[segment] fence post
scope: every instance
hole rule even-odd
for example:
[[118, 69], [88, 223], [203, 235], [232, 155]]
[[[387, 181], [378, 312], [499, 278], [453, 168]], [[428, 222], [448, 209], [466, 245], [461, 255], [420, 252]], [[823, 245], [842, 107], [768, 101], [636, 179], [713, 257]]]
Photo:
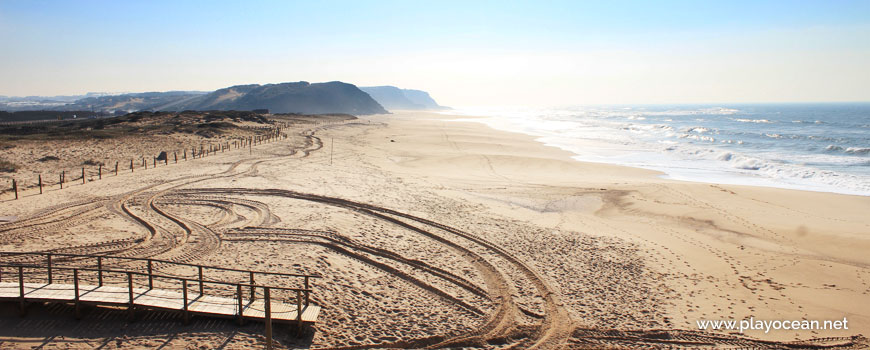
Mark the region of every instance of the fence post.
[[47, 268], [48, 280], [48, 284], [52, 284], [53, 280], [52, 269], [52, 256], [49, 252], [47, 255]]
[[253, 301], [255, 300], [255, 294], [254, 283], [255, 285], [254, 273], [253, 271], [249, 271], [250, 275], [250, 285], [251, 283], [250, 289], [250, 293], [251, 295], [250, 300]]
[[118, 174], [118, 167], [119, 163], [120, 162], [116, 161], [115, 168], [115, 176], [119, 175]]
[[98, 169], [98, 179], [102, 180], [101, 179], [102, 177], [101, 172], [102, 174], [102, 164], [99, 164]]
[[297, 296], [296, 305], [297, 303], [297, 325], [299, 334], [301, 334], [303, 325], [302, 322], [302, 300], [301, 291], [297, 290], [296, 292]]
[[103, 283], [103, 279], [102, 262], [102, 257], [98, 255], [97, 259], [98, 277], [98, 286], [102, 288]]
[[39, 174], [38, 177], [39, 188], [40, 194], [43, 194], [43, 185], [42, 181], [41, 174]]
[[237, 291], [236, 292], [237, 296], [238, 310], [237, 321], [240, 326], [243, 325], [243, 302], [242, 297], [243, 297], [241, 284], [237, 284], [236, 287], [237, 287]]
[[266, 345], [266, 349], [271, 350], [272, 348], [272, 330], [270, 296], [270, 287], [264, 287], [264, 297], [265, 305], [264, 303], [265, 319], [265, 325], [266, 339], [267, 343]]
[[23, 266], [18, 266], [19, 291], [20, 311], [20, 315], [23, 317], [25, 314], [25, 302], [24, 283]]
[[148, 258], [147, 263], [148, 280], [149, 286], [149, 290], [152, 289], [153, 289], [153, 279], [152, 270], [153, 272], [152, 265], [152, 260]]
[[131, 320], [132, 319], [134, 314], [134, 305], [133, 284], [133, 280], [132, 273], [127, 271], [128, 293], [129, 300], [128, 307], [128, 316]]
[[17, 183], [15, 179], [12, 179], [12, 184], [13, 190], [15, 194], [15, 199], [17, 200], [19, 196], [18, 195], [18, 190]]
[[143, 156], [142, 160], [144, 169], [148, 170], [147, 169], [147, 162], [144, 156]]
[[174, 156], [174, 163], [177, 164], [178, 157], [177, 156], [177, 151], [175, 151], [173, 152]]
[[186, 147], [183, 151], [183, 160], [186, 160], [184, 161], [188, 160], [186, 158]]
[[75, 293], [74, 291], [75, 311], [75, 316], [78, 320], [79, 319], [81, 318], [80, 307], [80, 303], [79, 286], [78, 269], [73, 269], [74, 275], [74, 287]]
[[185, 325], [189, 323], [188, 299], [187, 281], [188, 280], [182, 279], [183, 289], [183, 309], [184, 319]]
[[198, 266], [199, 287], [199, 295], [202, 296], [203, 296], [204, 292], [203, 294], [203, 266]]
[[86, 183], [85, 176], [85, 169], [83, 166], [82, 171], [82, 183], [84, 184]]
[[65, 176], [65, 170], [61, 172], [60, 179], [60, 188], [63, 189], [63, 185]]

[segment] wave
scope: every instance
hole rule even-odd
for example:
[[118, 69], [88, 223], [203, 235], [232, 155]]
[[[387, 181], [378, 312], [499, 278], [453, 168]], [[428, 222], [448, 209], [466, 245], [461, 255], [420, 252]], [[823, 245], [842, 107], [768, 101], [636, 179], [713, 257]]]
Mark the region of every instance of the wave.
[[834, 145], [829, 145], [823, 149], [827, 152], [843, 151], [842, 150], [844, 149], [842, 147]]
[[756, 119], [730, 118], [731, 120], [740, 122], [751, 123], [756, 123], [771, 124], [775, 122], [765, 119]]
[[711, 130], [705, 127], [689, 127], [691, 128], [684, 129], [683, 132], [690, 133], [690, 132], [701, 133], [706, 133], [711, 131]]
[[858, 155], [870, 155], [870, 148], [858, 147], [847, 147], [845, 148], [841, 146], [833, 145], [829, 145], [824, 148], [824, 152], [841, 152], [849, 154]]
[[[612, 109], [596, 108], [583, 109], [516, 110], [506, 113], [500, 111], [478, 120], [495, 128], [539, 136], [540, 141], [575, 153], [578, 160], [602, 162], [649, 168], [662, 171], [672, 178], [691, 181], [706, 181], [804, 189], [831, 192], [870, 195], [870, 177], [867, 169], [870, 152], [863, 127], [870, 126], [867, 120], [851, 120], [844, 124], [839, 114], [787, 115], [761, 110], [755, 107], [744, 112], [735, 109], [694, 107], [690, 109], [648, 110], [644, 107]], [[723, 117], [709, 117], [705, 115], [727, 115]], [[726, 116], [737, 113], [741, 116]]]
[[855, 154], [859, 154], [866, 155], [870, 154], [870, 148], [850, 147], [848, 147], [845, 151], [846, 153]]

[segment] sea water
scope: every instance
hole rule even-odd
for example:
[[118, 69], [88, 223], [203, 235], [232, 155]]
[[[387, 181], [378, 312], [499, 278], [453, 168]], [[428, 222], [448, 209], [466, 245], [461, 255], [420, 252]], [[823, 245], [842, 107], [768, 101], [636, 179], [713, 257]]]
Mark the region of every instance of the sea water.
[[473, 119], [497, 129], [535, 135], [540, 142], [573, 152], [576, 160], [624, 165], [659, 170], [671, 179], [728, 184], [742, 184], [870, 196], [870, 103], [826, 103], [822, 104], [745, 104], [594, 106], [551, 108], [463, 108], [446, 113], [486, 117], [481, 119]]

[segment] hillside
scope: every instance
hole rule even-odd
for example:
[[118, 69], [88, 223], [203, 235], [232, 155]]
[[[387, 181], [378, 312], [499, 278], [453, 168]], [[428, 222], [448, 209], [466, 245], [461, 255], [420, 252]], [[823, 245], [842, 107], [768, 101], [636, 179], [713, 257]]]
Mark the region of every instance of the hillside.
[[84, 110], [105, 111], [110, 113], [119, 112], [132, 112], [144, 110], [167, 110], [166, 108], [182, 101], [203, 95], [205, 92], [177, 91], [171, 91], [167, 92], [157, 92], [135, 93], [109, 96], [89, 97], [77, 100], [71, 104], [68, 104], [54, 108], [57, 110]]
[[407, 89], [403, 89], [392, 86], [376, 86], [372, 87], [361, 87], [360, 89], [367, 93], [385, 108], [393, 110], [434, 110], [445, 109], [448, 107], [440, 106], [426, 91]]
[[367, 94], [354, 85], [341, 82], [311, 83], [303, 82], [257, 85], [239, 85], [218, 90], [175, 105], [166, 110], [243, 110], [266, 109], [273, 113], [290, 113], [313, 114], [341, 113], [359, 115], [387, 113], [385, 109]]
[[59, 111], [89, 111], [121, 114], [138, 111], [230, 110], [247, 111], [258, 109], [267, 109], [272, 113], [327, 114], [350, 114], [357, 115], [388, 113], [377, 101], [354, 85], [341, 82], [311, 83], [301, 81], [292, 83], [238, 85], [217, 90], [212, 92], [182, 91], [135, 93], [118, 95], [89, 97], [79, 99], [72, 102], [56, 102], [49, 104], [42, 102], [37, 105], [19, 98], [7, 103], [0, 103], [0, 110], [22, 110], [21, 106], [27, 105], [28, 109], [37, 109]]

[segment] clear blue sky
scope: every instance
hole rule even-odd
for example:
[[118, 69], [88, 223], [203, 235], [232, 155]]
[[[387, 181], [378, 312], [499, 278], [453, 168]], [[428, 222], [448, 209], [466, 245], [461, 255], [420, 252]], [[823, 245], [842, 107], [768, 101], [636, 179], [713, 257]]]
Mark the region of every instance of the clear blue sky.
[[870, 101], [870, 1], [672, 1], [668, 2], [612, 1], [525, 1], [430, 1], [276, 1], [248, 3], [239, 1], [0, 1], [0, 95], [51, 95], [106, 91], [211, 90], [235, 84], [339, 80], [361, 85], [391, 85], [428, 90], [443, 104], [454, 105], [716, 102], [819, 101]]

